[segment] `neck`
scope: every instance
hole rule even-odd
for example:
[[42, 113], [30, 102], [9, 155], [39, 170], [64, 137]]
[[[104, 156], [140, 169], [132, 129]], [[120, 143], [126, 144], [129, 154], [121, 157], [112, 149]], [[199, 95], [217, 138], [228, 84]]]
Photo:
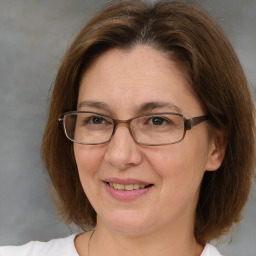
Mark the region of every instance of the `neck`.
[[193, 226], [190, 230], [186, 224], [186, 230], [181, 226], [177, 229], [173, 227], [165, 227], [158, 230], [154, 230], [154, 232], [148, 232], [132, 234], [127, 234], [114, 231], [105, 226], [99, 219], [96, 230], [90, 242], [90, 252], [89, 256], [105, 255], [106, 256], [115, 256], [120, 255], [127, 256], [129, 255], [140, 256], [144, 255], [151, 256], [159, 255], [157, 256], [186, 256], [188, 255], [199, 256], [204, 248], [196, 242], [193, 233]]

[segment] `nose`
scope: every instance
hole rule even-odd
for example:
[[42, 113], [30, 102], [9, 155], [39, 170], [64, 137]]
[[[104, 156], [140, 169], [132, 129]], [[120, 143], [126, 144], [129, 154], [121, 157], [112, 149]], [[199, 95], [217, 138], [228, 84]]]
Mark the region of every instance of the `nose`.
[[142, 155], [139, 149], [139, 145], [135, 142], [131, 135], [127, 126], [119, 125], [116, 129], [115, 133], [107, 146], [107, 150], [105, 154], [105, 160], [111, 165], [115, 167], [120, 170], [124, 170], [130, 167], [134, 166], [139, 165], [142, 160]]

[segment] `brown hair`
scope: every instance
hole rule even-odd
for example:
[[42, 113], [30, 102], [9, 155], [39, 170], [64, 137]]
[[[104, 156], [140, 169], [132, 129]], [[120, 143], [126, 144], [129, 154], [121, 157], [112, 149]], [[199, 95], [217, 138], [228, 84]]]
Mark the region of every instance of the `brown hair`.
[[199, 201], [197, 206], [194, 233], [198, 242], [204, 244], [224, 234], [231, 228], [233, 224], [239, 221], [241, 212], [247, 200], [251, 186], [254, 169], [255, 151], [255, 139], [254, 106], [247, 81], [238, 59], [231, 45], [218, 24], [203, 11], [193, 4], [177, 1], [161, 1], [153, 4], [138, 0], [125, 0], [112, 2], [93, 18], [89, 22], [80, 32], [66, 53], [59, 69], [52, 94], [49, 116], [42, 143], [42, 154], [43, 160], [52, 180], [54, 188], [58, 197], [58, 205], [62, 215], [68, 223], [72, 222], [85, 229], [96, 224], [96, 214], [83, 191], [79, 178], [76, 164], [73, 154], [73, 144], [65, 137], [62, 126], [58, 121], [59, 114], [76, 109], [80, 79], [82, 74], [95, 58], [111, 48], [131, 49], [136, 45], [145, 44], [168, 54], [171, 60], [181, 65], [185, 70], [192, 87], [205, 107], [210, 117], [209, 123], [214, 130], [226, 131], [227, 139], [227, 146], [225, 156], [221, 167], [215, 172], [205, 172], [201, 187]]

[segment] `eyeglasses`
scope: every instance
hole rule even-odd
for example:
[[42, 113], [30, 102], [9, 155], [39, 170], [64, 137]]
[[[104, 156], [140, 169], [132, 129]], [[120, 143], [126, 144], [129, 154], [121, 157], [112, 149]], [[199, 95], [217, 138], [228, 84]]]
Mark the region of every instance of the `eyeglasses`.
[[141, 115], [127, 120], [118, 120], [106, 115], [94, 112], [80, 111], [72, 111], [63, 114], [58, 120], [63, 123], [64, 131], [67, 138], [73, 142], [86, 145], [97, 145], [109, 142], [114, 135], [119, 124], [126, 124], [133, 139], [139, 144], [150, 146], [157, 146], [178, 143], [184, 139], [187, 130], [188, 130], [209, 118], [208, 115], [195, 117], [188, 119], [179, 113], [161, 113]]

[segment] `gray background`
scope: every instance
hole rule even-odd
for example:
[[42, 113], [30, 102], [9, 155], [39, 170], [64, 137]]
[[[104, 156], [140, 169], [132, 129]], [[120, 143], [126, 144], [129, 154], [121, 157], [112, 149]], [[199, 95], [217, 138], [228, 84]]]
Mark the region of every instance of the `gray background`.
[[[21, 244], [33, 240], [48, 240], [52, 238], [68, 236], [71, 232], [62, 222], [57, 215], [48, 191], [49, 179], [40, 161], [40, 144], [48, 108], [47, 102], [48, 91], [54, 80], [60, 62], [65, 50], [81, 27], [106, 1], [80, 0], [69, 1], [65, 0], [0, 0], [0, 178], [0, 245], [11, 244]], [[227, 33], [240, 58], [253, 89], [256, 87], [256, 0], [225, 0], [205, 1], [198, 1], [216, 18]], [[254, 188], [245, 211], [244, 221], [238, 227], [231, 244], [218, 245], [223, 254], [233, 256], [243, 255], [250, 256], [256, 256], [256, 192]], [[77, 232], [75, 227], [73, 232]]]

